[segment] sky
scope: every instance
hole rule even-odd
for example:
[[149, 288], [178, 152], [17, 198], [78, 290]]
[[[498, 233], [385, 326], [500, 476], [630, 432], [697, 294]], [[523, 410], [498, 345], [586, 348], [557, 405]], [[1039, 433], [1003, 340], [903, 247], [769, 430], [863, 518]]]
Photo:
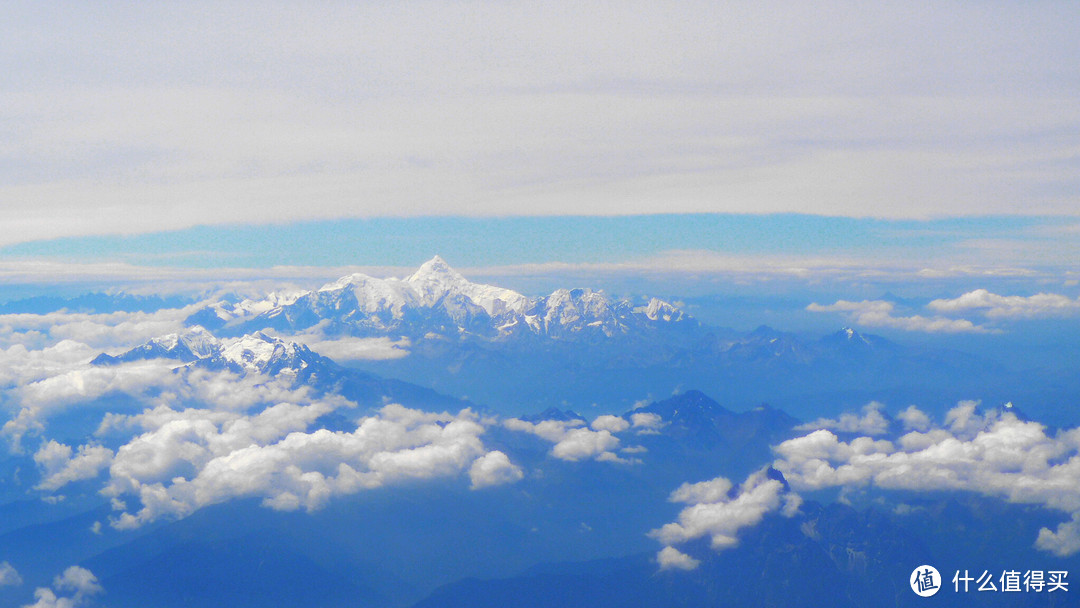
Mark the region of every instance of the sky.
[[1080, 159], [1075, 135], [1080, 129], [1080, 39], [1074, 35], [1080, 8], [1073, 2], [825, 3], [713, 3], [561, 2], [257, 3], [16, 3], [0, 25], [0, 201], [4, 209], [0, 245], [95, 235], [135, 235], [210, 225], [278, 225], [344, 218], [411, 217], [612, 216], [669, 213], [796, 213], [854, 218], [920, 219], [983, 216], [1077, 216]]
[[[15, 2], [6, 3], [0, 30], [0, 306], [26, 296], [120, 289], [139, 294], [258, 295], [281, 285], [311, 288], [350, 272], [403, 277], [437, 253], [469, 277], [535, 295], [581, 284], [626, 294], [661, 294], [708, 323], [747, 331], [760, 324], [821, 335], [847, 325], [912, 344], [960, 348], [1023, 369], [1068, 367], [1079, 359], [1080, 279], [1080, 3], [1072, 1], [732, 2], [547, 1], [269, 2]], [[46, 492], [108, 473], [106, 490], [147, 491], [147, 505], [114, 503], [122, 528], [153, 522], [152, 485], [179, 460], [165, 426], [200, 428], [196, 483], [222, 488], [218, 501], [256, 494], [272, 509], [296, 510], [374, 483], [341, 475], [295, 494], [271, 484], [251, 490], [239, 478], [222, 485], [210, 463], [250, 449], [260, 459], [320, 457], [318, 442], [302, 432], [317, 417], [351, 404], [227, 375], [181, 377], [164, 365], [90, 368], [89, 358], [180, 329], [197, 305], [146, 311], [52, 310], [0, 313], [0, 389], [13, 408], [3, 432], [19, 437], [48, 416], [120, 388], [149, 403], [161, 394], [211, 395], [209, 414], [158, 410], [110, 419], [139, 435], [124, 439], [169, 465], [158, 471], [138, 469], [139, 453], [41, 439], [34, 455]], [[828, 473], [851, 467], [878, 488], [896, 488], [894, 471], [948, 441], [979, 457], [925, 463], [924, 480], [971, 469], [984, 478], [949, 486], [1058, 510], [1072, 519], [1032, 540], [1054, 554], [1080, 551], [1080, 498], [1058, 479], [1079, 461], [1075, 446], [1015, 418], [975, 418], [975, 405], [960, 403], [939, 425], [911, 406], [912, 445], [880, 443], [876, 409], [808, 423], [810, 434], [783, 444], [775, 462], [799, 491], [843, 487], [847, 481], [808, 475], [807, 454], [828, 451]], [[517, 483], [527, 474], [506, 453], [488, 450], [479, 438], [493, 419], [386, 407], [367, 421], [390, 436], [440, 434], [467, 458], [409, 472], [468, 475], [470, 488]], [[676, 489], [687, 510], [654, 533], [673, 567], [692, 567], [698, 560], [676, 548], [704, 535], [733, 540], [741, 524], [711, 530], [692, 513], [727, 510], [732, 482], [721, 478]], [[551, 441], [553, 458], [620, 462], [618, 436], [646, 430], [602, 416], [578, 428], [505, 420], [500, 425]], [[760, 495], [761, 514], [789, 506], [778, 487], [759, 476], [746, 479], [739, 497]], [[54, 580], [57, 593], [101, 593], [93, 574], [74, 565]], [[1026, 461], [1002, 461], [995, 442], [1025, 437]], [[1040, 471], [1025, 482], [1039, 492], [1017, 498], [1015, 471]], [[19, 577], [10, 563], [0, 562], [0, 586]], [[174, 501], [170, 507], [186, 513], [211, 503]], [[828, 429], [865, 435], [846, 444]], [[274, 403], [265, 417], [247, 408]]]

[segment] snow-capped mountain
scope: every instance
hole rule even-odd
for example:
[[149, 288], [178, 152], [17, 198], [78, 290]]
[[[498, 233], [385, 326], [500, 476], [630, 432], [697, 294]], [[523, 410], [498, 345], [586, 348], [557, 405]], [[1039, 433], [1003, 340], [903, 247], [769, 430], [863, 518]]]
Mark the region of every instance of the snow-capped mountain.
[[105, 365], [152, 359], [168, 359], [181, 361], [187, 363], [220, 355], [221, 341], [200, 326], [195, 326], [182, 333], [173, 333], [154, 338], [119, 355], [114, 356], [103, 353], [90, 362], [95, 365]]
[[407, 278], [376, 278], [361, 274], [348, 275], [312, 291], [260, 302], [216, 303], [190, 317], [188, 323], [200, 323], [222, 334], [237, 335], [269, 328], [281, 331], [304, 331], [318, 325], [328, 335], [436, 337], [456, 338], [462, 336], [499, 340], [517, 336], [536, 336], [557, 339], [572, 339], [582, 336], [610, 337], [671, 326], [697, 327], [696, 320], [670, 304], [655, 298], [642, 307], [589, 289], [560, 289], [544, 297], [529, 297], [510, 289], [470, 282], [437, 255]]
[[308, 386], [317, 392], [337, 394], [361, 405], [379, 407], [388, 399], [412, 407], [447, 408], [478, 407], [471, 403], [442, 394], [431, 389], [404, 381], [384, 378], [372, 373], [342, 367], [332, 360], [311, 350], [307, 346], [258, 332], [233, 338], [216, 338], [199, 326], [182, 333], [158, 337], [115, 356], [102, 353], [90, 363], [94, 365], [111, 365], [151, 359], [167, 359], [177, 361], [180, 372], [194, 370], [229, 371], [240, 375], [257, 374], [286, 380], [296, 386]]
[[90, 363], [97, 365], [108, 365], [148, 359], [170, 359], [207, 368], [228, 369], [238, 372], [247, 372], [275, 375], [282, 373], [297, 373], [312, 365], [326, 361], [324, 357], [313, 352], [306, 346], [274, 337], [258, 332], [231, 339], [218, 339], [201, 327], [194, 327], [183, 333], [174, 333], [152, 339], [121, 354], [114, 356], [102, 353]]

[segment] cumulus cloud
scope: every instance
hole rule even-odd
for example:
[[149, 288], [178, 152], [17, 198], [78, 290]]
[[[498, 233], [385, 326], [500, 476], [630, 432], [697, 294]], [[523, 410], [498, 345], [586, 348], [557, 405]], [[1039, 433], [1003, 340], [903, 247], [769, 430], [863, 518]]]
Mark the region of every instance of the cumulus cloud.
[[1080, 514], [1074, 513], [1069, 521], [1059, 524], [1054, 531], [1044, 528], [1040, 529], [1036, 542], [1036, 547], [1063, 557], [1072, 555], [1080, 551]]
[[[1001, 497], [1012, 502], [1038, 505], [1072, 514], [1074, 519], [1060, 526], [1056, 532], [1040, 531], [1038, 547], [1064, 554], [1078, 550], [1076, 517], [1080, 512], [1080, 429], [1061, 431], [1051, 437], [1039, 423], [1022, 421], [1010, 412], [978, 413], [975, 402], [960, 403], [948, 413], [943, 426], [907, 432], [894, 442], [862, 436], [845, 443], [828, 430], [821, 430], [782, 443], [774, 449], [780, 458], [773, 463], [797, 490], [874, 485], [884, 489], [925, 490], [960, 490]], [[908, 416], [921, 421], [922, 416]]]
[[42, 587], [35, 590], [35, 603], [26, 605], [22, 608], [77, 608], [84, 605], [88, 597], [102, 593], [103, 590], [94, 574], [87, 569], [77, 566], [71, 566], [54, 579], [52, 588]]
[[594, 420], [590, 425], [593, 430], [598, 431], [608, 431], [612, 433], [616, 433], [624, 431], [630, 427], [630, 422], [621, 417], [612, 415], [601, 415]]
[[661, 416], [654, 413], [639, 412], [631, 414], [630, 419], [633, 428], [636, 429], [638, 434], [653, 434], [658, 433], [660, 428], [664, 427], [664, 423]]
[[927, 307], [940, 313], [954, 313], [972, 311], [982, 312], [986, 317], [993, 319], [1018, 319], [1057, 318], [1071, 316], [1080, 313], [1080, 298], [1074, 299], [1064, 295], [1047, 293], [1041, 293], [1030, 296], [1004, 296], [992, 293], [985, 289], [976, 289], [953, 299], [937, 299], [930, 302]]
[[931, 422], [929, 416], [920, 410], [914, 405], [910, 405], [908, 408], [900, 412], [896, 417], [903, 425], [905, 430], [925, 431], [930, 428]]
[[863, 407], [862, 416], [851, 413], [844, 413], [837, 419], [820, 418], [811, 422], [796, 426], [794, 430], [801, 431], [823, 429], [831, 429], [846, 433], [862, 433], [868, 435], [882, 435], [889, 431], [889, 420], [883, 413], [883, 404], [876, 402], [872, 402]]
[[[284, 402], [307, 402], [314, 398], [310, 386], [294, 386], [294, 379], [288, 376], [270, 377], [256, 373], [237, 374], [230, 371], [217, 371], [176, 366], [176, 362], [164, 360], [148, 360], [109, 366], [91, 366], [84, 363], [55, 375], [8, 390], [7, 395], [12, 402], [20, 405], [18, 412], [0, 428], [0, 437], [6, 438], [13, 452], [21, 452], [24, 436], [40, 434], [51, 416], [112, 393], [120, 393], [134, 397], [152, 407], [161, 404], [187, 403], [218, 410], [244, 411], [257, 405]], [[102, 430], [117, 426], [126, 418], [115, 414], [106, 414]]]
[[671, 494], [670, 501], [690, 504], [679, 513], [677, 522], [670, 523], [648, 533], [666, 546], [656, 556], [662, 569], [671, 568], [694, 569], [699, 563], [673, 546], [707, 536], [714, 550], [721, 550], [738, 545], [738, 530], [756, 525], [769, 513], [778, 511], [789, 518], [796, 513], [802, 498], [787, 489], [782, 481], [769, 475], [767, 470], [763, 469], [751, 474], [737, 489], [728, 479], [722, 477], [694, 484], [684, 484]]
[[56, 375], [83, 365], [97, 354], [99, 350], [81, 342], [65, 339], [53, 345], [37, 349], [30, 348], [25, 344], [19, 343], [0, 350], [0, 387], [22, 385]]
[[0, 428], [0, 436], [6, 439], [12, 452], [21, 453], [23, 437], [41, 433], [45, 427], [45, 421], [56, 413], [112, 392], [140, 395], [152, 388], [156, 391], [180, 386], [183, 382], [182, 376], [173, 373], [171, 365], [162, 361], [146, 361], [105, 368], [83, 365], [78, 368], [25, 385], [7, 391], [7, 397], [13, 402], [20, 405], [17, 414]]
[[81, 445], [74, 457], [70, 446], [51, 440], [41, 446], [34, 456], [34, 460], [42, 470], [42, 480], [35, 488], [53, 491], [71, 482], [97, 477], [101, 471], [111, 464], [114, 452], [103, 446]]
[[136, 496], [141, 507], [131, 513], [125, 500], [113, 502], [119, 513], [110, 524], [119, 529], [135, 528], [162, 517], [182, 518], [202, 507], [241, 497], [262, 497], [264, 506], [279, 510], [318, 509], [334, 496], [349, 494], [408, 479], [423, 479], [455, 476], [467, 471], [474, 488], [518, 481], [523, 473], [501, 452], [487, 452], [479, 438], [486, 430], [478, 416], [466, 408], [457, 414], [424, 412], [392, 404], [361, 420], [354, 432], [336, 432], [325, 429], [304, 431], [317, 418], [341, 404], [321, 400], [308, 405], [281, 403], [250, 416], [229, 412], [159, 408], [134, 418], [131, 423], [150, 429], [118, 449], [109, 469], [109, 480], [102, 493], [116, 498]]
[[22, 584], [22, 579], [20, 575], [12, 565], [6, 561], [2, 561], [0, 564], [0, 587], [7, 586], [17, 586]]
[[512, 464], [508, 456], [500, 451], [491, 451], [475, 460], [469, 470], [469, 475], [473, 489], [519, 481], [524, 475], [520, 467]]
[[697, 568], [700, 564], [700, 560], [695, 559], [673, 547], [667, 546], [662, 549], [657, 555], [657, 560], [661, 570], [673, 569], [692, 570]]
[[882, 300], [867, 300], [856, 302], [840, 300], [830, 306], [812, 303], [805, 308], [812, 312], [837, 312], [845, 314], [853, 324], [869, 327], [883, 327], [908, 331], [915, 331], [929, 333], [985, 333], [991, 330], [965, 319], [952, 319], [940, 316], [926, 317], [920, 315], [906, 316], [894, 316], [896, 304]]
[[[1080, 429], [1061, 430], [1050, 436], [1040, 423], [1023, 421], [1006, 409], [980, 412], [975, 401], [962, 401], [949, 411], [941, 425], [934, 424], [927, 415], [911, 405], [898, 417], [904, 424], [903, 433], [890, 439], [868, 433], [843, 442], [832, 430], [848, 429], [881, 430], [877, 423], [864, 424], [879, 407], [872, 403], [861, 415], [832, 421], [829, 426], [786, 441], [773, 448], [777, 457], [772, 464], [790, 485], [790, 491], [783, 489], [783, 483], [758, 471], [737, 488], [725, 477], [681, 486], [671, 494], [671, 501], [688, 503], [676, 521], [650, 533], [667, 548], [701, 537], [710, 537], [714, 549], [721, 550], [737, 543], [738, 530], [757, 523], [769, 512], [793, 515], [801, 501], [797, 493], [837, 487], [842, 490], [867, 487], [913, 491], [964, 491], [999, 497], [1014, 503], [1031, 504], [1066, 513], [1071, 517], [1053, 530], [1043, 527], [1034, 541], [1036, 547], [1065, 557], [1080, 552]], [[662, 567], [686, 568], [693, 563], [679, 553], [669, 551], [658, 557]]]
[[547, 420], [534, 423], [514, 418], [504, 421], [504, 427], [511, 430], [533, 434], [555, 444], [549, 453], [554, 457], [569, 461], [578, 461], [591, 458], [602, 461], [619, 462], [628, 462], [615, 454], [612, 450], [617, 449], [621, 441], [608, 429], [622, 426], [609, 419], [615, 416], [600, 416], [594, 424], [594, 428], [597, 424], [602, 430], [593, 430], [584, 426], [584, 421], [580, 420], [567, 421]]

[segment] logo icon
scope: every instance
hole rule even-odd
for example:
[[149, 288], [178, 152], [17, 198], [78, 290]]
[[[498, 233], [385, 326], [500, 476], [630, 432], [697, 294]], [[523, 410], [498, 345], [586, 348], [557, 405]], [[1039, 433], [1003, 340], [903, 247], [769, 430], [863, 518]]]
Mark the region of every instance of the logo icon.
[[938, 571], [934, 567], [927, 565], [921, 565], [914, 570], [910, 577], [910, 585], [913, 592], [922, 597], [929, 597], [935, 595], [940, 588], [942, 580]]

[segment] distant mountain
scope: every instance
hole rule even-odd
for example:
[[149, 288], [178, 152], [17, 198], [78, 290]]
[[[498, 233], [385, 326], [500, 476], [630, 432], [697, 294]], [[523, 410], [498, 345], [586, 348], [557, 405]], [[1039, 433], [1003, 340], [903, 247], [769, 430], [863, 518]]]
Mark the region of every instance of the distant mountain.
[[662, 606], [681, 607], [736, 607], [813, 608], [823, 605], [848, 607], [908, 605], [908, 596], [918, 600], [906, 583], [907, 574], [929, 556], [922, 542], [876, 511], [860, 512], [841, 505], [824, 507], [809, 502], [797, 518], [787, 519], [773, 515], [744, 534], [739, 546], [717, 553], [704, 541], [693, 546], [694, 554], [701, 558], [701, 565], [693, 571], [660, 571], [651, 554], [579, 563], [552, 564], [535, 567], [517, 577], [498, 580], [465, 580], [441, 588], [414, 608], [482, 608], [510, 605], [532, 608], [553, 608], [570, 605], [629, 608]]
[[675, 306], [658, 298], [620, 299], [587, 288], [559, 289], [545, 296], [527, 296], [509, 289], [471, 282], [436, 255], [408, 277], [382, 279], [360, 274], [345, 276], [314, 291], [270, 294], [264, 299], [216, 302], [187, 318], [220, 337], [238, 337], [269, 329], [283, 335], [310, 334], [319, 338], [352, 337], [403, 340], [405, 357], [381, 360], [353, 359], [347, 365], [383, 376], [397, 378], [484, 404], [509, 415], [551, 407], [584, 411], [595, 404], [610, 412], [618, 412], [645, 398], [672, 394], [692, 385], [742, 409], [767, 401], [800, 417], [814, 418], [856, 408], [873, 399], [889, 404], [928, 402], [947, 404], [963, 398], [1002, 401], [1024, 398], [1016, 392], [1027, 386], [1023, 378], [982, 357], [950, 350], [901, 344], [847, 327], [823, 337], [790, 333], [763, 326], [746, 333], [703, 324]]
[[744, 334], [698, 324], [693, 330], [637, 331], [600, 339], [571, 341], [540, 339], [487, 342], [433, 339], [412, 341], [409, 356], [394, 360], [356, 362], [351, 364], [373, 372], [432, 386], [443, 393], [463, 395], [492, 405], [515, 404], [533, 411], [550, 407], [582, 411], [596, 404], [610, 412], [623, 410], [646, 397], [671, 394], [693, 386], [741, 410], [766, 402], [806, 419], [857, 409], [873, 399], [899, 407], [906, 404], [953, 403], [961, 399], [982, 399], [989, 402], [1023, 398], [1015, 392], [1025, 386], [1022, 378], [993, 361], [961, 352], [901, 344], [848, 328], [820, 338], [778, 331], [764, 326]]
[[152, 339], [117, 356], [111, 356], [103, 353], [90, 362], [96, 365], [110, 365], [140, 360], [161, 359], [172, 359], [206, 369], [228, 370], [238, 373], [252, 372], [275, 376], [283, 373], [298, 374], [310, 366], [321, 367], [337, 366], [332, 361], [312, 351], [306, 346], [257, 332], [232, 339], [220, 340], [201, 327], [194, 327], [182, 333], [175, 333]]
[[[1033, 517], [1021, 507], [982, 499], [934, 501], [915, 514], [901, 515], [877, 508], [861, 509], [838, 503], [823, 505], [812, 501], [804, 503], [796, 517], [767, 516], [758, 526], [744, 530], [736, 547], [716, 552], [705, 539], [686, 548], [702, 562], [694, 571], [659, 570], [653, 552], [606, 559], [559, 562], [539, 565], [509, 578], [469, 578], [441, 587], [413, 608], [485, 608], [510, 605], [525, 608], [559, 608], [572, 605], [602, 608], [711, 607], [815, 608], [822, 605], [857, 608], [868, 606], [917, 607], [927, 605], [958, 607], [976, 605], [1022, 607], [1075, 605], [1069, 593], [979, 593], [973, 585], [969, 593], [955, 592], [950, 579], [956, 570], [986, 570], [997, 575], [1007, 569], [1041, 568], [1046, 566], [1011, 566], [1015, 563], [1054, 564], [1053, 568], [1072, 572], [1079, 560], [1052, 558], [1034, 551], [1029, 542], [1013, 543], [1011, 529], [1032, 529]], [[914, 568], [922, 564], [935, 565], [943, 576], [941, 591], [930, 600], [913, 594], [907, 582]]]
[[141, 360], [170, 359], [180, 363], [180, 369], [203, 369], [241, 374], [259, 374], [289, 380], [293, 386], [308, 386], [320, 392], [339, 394], [362, 405], [380, 406], [388, 399], [407, 405], [428, 409], [478, 407], [470, 402], [443, 395], [429, 388], [398, 380], [383, 378], [371, 373], [342, 367], [332, 360], [312, 351], [306, 346], [257, 332], [234, 338], [218, 339], [199, 326], [185, 332], [158, 337], [115, 356], [102, 353], [90, 362], [95, 365], [113, 365]]
[[463, 337], [499, 342], [517, 337], [544, 337], [549, 339], [575, 341], [659, 331], [672, 325], [694, 329], [699, 324], [690, 316], [670, 304], [655, 298], [640, 306], [588, 289], [559, 289], [545, 297], [531, 298], [509, 289], [470, 282], [437, 255], [408, 277], [382, 279], [360, 274], [347, 275], [314, 291], [284, 296], [276, 295], [262, 302], [245, 301], [231, 306], [220, 302], [191, 315], [188, 324], [199, 324], [226, 336], [266, 329], [297, 332], [319, 326], [327, 335], [380, 336], [423, 338], [434, 336], [457, 339]]
[[3, 302], [0, 306], [0, 314], [44, 314], [63, 310], [70, 313], [103, 314], [118, 312], [150, 312], [170, 308], [180, 308], [194, 302], [193, 298], [178, 296], [149, 296], [120, 293], [87, 293], [72, 297], [48, 296], [43, 295]]
[[187, 363], [221, 355], [221, 343], [218, 339], [201, 327], [196, 326], [182, 333], [174, 333], [154, 338], [119, 355], [113, 356], [102, 353], [90, 362], [95, 365], [111, 365], [141, 360], [162, 359], [171, 359]]
[[664, 423], [659, 435], [670, 437], [683, 445], [689, 444], [704, 447], [723, 445], [740, 449], [754, 445], [771, 445], [787, 438], [799, 421], [781, 410], [762, 404], [748, 411], [737, 413], [727, 409], [700, 391], [690, 390], [662, 401], [658, 401], [623, 415], [629, 420], [633, 414], [656, 414]]

